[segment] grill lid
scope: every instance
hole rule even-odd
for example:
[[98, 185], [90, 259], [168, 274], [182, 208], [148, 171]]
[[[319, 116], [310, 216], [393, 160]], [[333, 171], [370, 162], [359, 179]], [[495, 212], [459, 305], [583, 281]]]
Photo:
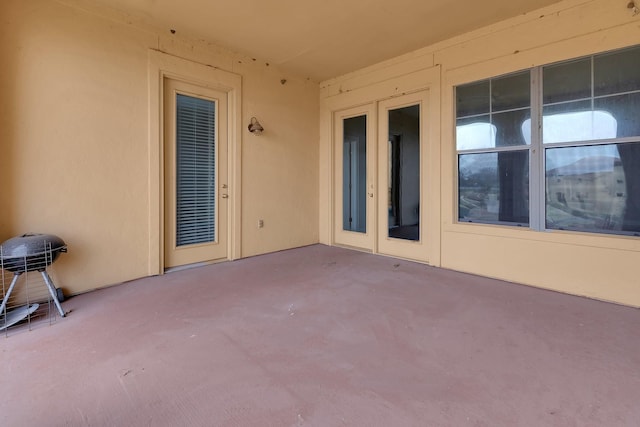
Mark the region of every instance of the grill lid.
[[61, 238], [50, 234], [32, 233], [28, 233], [20, 236], [9, 239], [2, 243], [1, 250], [2, 258], [7, 259], [44, 254], [50, 250], [53, 252], [66, 252], [66, 244]]
[[18, 274], [27, 271], [42, 270], [55, 261], [61, 252], [67, 252], [67, 247], [65, 242], [60, 238], [54, 235], [37, 233], [29, 233], [16, 237], [12, 238], [4, 242], [0, 246], [0, 264], [4, 269]]

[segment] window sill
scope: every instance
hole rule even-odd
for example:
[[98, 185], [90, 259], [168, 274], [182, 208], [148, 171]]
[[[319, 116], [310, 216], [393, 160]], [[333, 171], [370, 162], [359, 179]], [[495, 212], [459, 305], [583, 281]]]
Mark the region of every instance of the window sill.
[[443, 238], [446, 239], [446, 233], [453, 233], [509, 239], [524, 240], [554, 244], [559, 244], [629, 251], [640, 252], [640, 237], [623, 235], [601, 234], [586, 232], [558, 230], [535, 231], [528, 227], [478, 223], [457, 222], [453, 223], [444, 223], [443, 228]]

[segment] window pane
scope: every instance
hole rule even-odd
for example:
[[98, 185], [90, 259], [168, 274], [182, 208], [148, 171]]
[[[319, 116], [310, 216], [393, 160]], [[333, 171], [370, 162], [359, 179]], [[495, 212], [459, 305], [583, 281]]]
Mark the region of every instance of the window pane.
[[492, 79], [491, 90], [492, 112], [521, 108], [530, 106], [530, 71], [524, 72], [494, 79]]
[[343, 230], [366, 233], [366, 138], [367, 116], [363, 115], [357, 117], [347, 118], [343, 122]]
[[525, 145], [529, 143], [531, 139], [530, 135], [525, 136], [523, 132], [528, 131], [523, 128], [523, 124], [531, 118], [530, 109], [519, 110], [502, 113], [492, 114], [492, 123], [495, 127], [495, 146], [498, 147]]
[[640, 90], [640, 46], [635, 48], [599, 55], [594, 57], [594, 86], [595, 96], [598, 96]]
[[459, 156], [459, 220], [473, 222], [501, 222], [522, 225], [529, 224], [529, 154], [527, 150], [495, 153], [465, 154]]
[[543, 104], [575, 100], [591, 97], [591, 58], [549, 66], [543, 68]]
[[490, 115], [486, 115], [469, 118], [458, 119], [456, 127], [456, 142], [458, 150], [464, 150], [490, 148], [494, 148], [496, 140], [496, 127], [490, 123]]
[[[596, 110], [605, 111], [614, 118], [617, 125], [617, 131], [615, 137], [625, 137], [640, 136], [640, 92], [637, 93], [594, 99], [594, 106]], [[640, 73], [640, 70], [636, 72]]]
[[617, 121], [611, 113], [605, 110], [597, 108], [593, 112], [591, 108], [591, 100], [552, 105], [543, 107], [543, 143], [551, 143], [581, 141], [589, 141], [593, 140], [615, 138], [617, 135]]
[[461, 117], [473, 115], [489, 113], [490, 109], [490, 85], [488, 80], [456, 87], [456, 97], [457, 117]]
[[546, 150], [546, 227], [550, 229], [640, 234], [640, 143], [628, 143], [591, 146], [553, 148]]

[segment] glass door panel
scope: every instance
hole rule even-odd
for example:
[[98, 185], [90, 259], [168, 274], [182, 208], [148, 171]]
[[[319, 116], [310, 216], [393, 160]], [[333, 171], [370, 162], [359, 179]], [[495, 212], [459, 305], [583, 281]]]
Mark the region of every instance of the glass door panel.
[[366, 233], [366, 191], [366, 165], [366, 138], [367, 115], [362, 115], [344, 119], [343, 124], [343, 191], [343, 230], [362, 233]]
[[415, 241], [420, 240], [420, 125], [420, 105], [413, 105], [388, 111], [389, 130], [388, 141], [388, 217], [388, 237]]

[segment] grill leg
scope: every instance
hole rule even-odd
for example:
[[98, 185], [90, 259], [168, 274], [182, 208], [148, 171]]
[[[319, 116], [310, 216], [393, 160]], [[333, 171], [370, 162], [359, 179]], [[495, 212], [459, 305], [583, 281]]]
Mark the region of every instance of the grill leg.
[[14, 274], [14, 276], [7, 292], [0, 306], [0, 314], [3, 314], [7, 303], [12, 292], [17, 282], [20, 275], [21, 274]]
[[47, 273], [47, 272], [43, 270], [44, 271], [40, 271], [48, 288], [54, 302], [61, 316], [61, 317], [65, 317], [65, 313], [61, 306], [59, 300], [58, 302], [56, 290], [51, 279]]

